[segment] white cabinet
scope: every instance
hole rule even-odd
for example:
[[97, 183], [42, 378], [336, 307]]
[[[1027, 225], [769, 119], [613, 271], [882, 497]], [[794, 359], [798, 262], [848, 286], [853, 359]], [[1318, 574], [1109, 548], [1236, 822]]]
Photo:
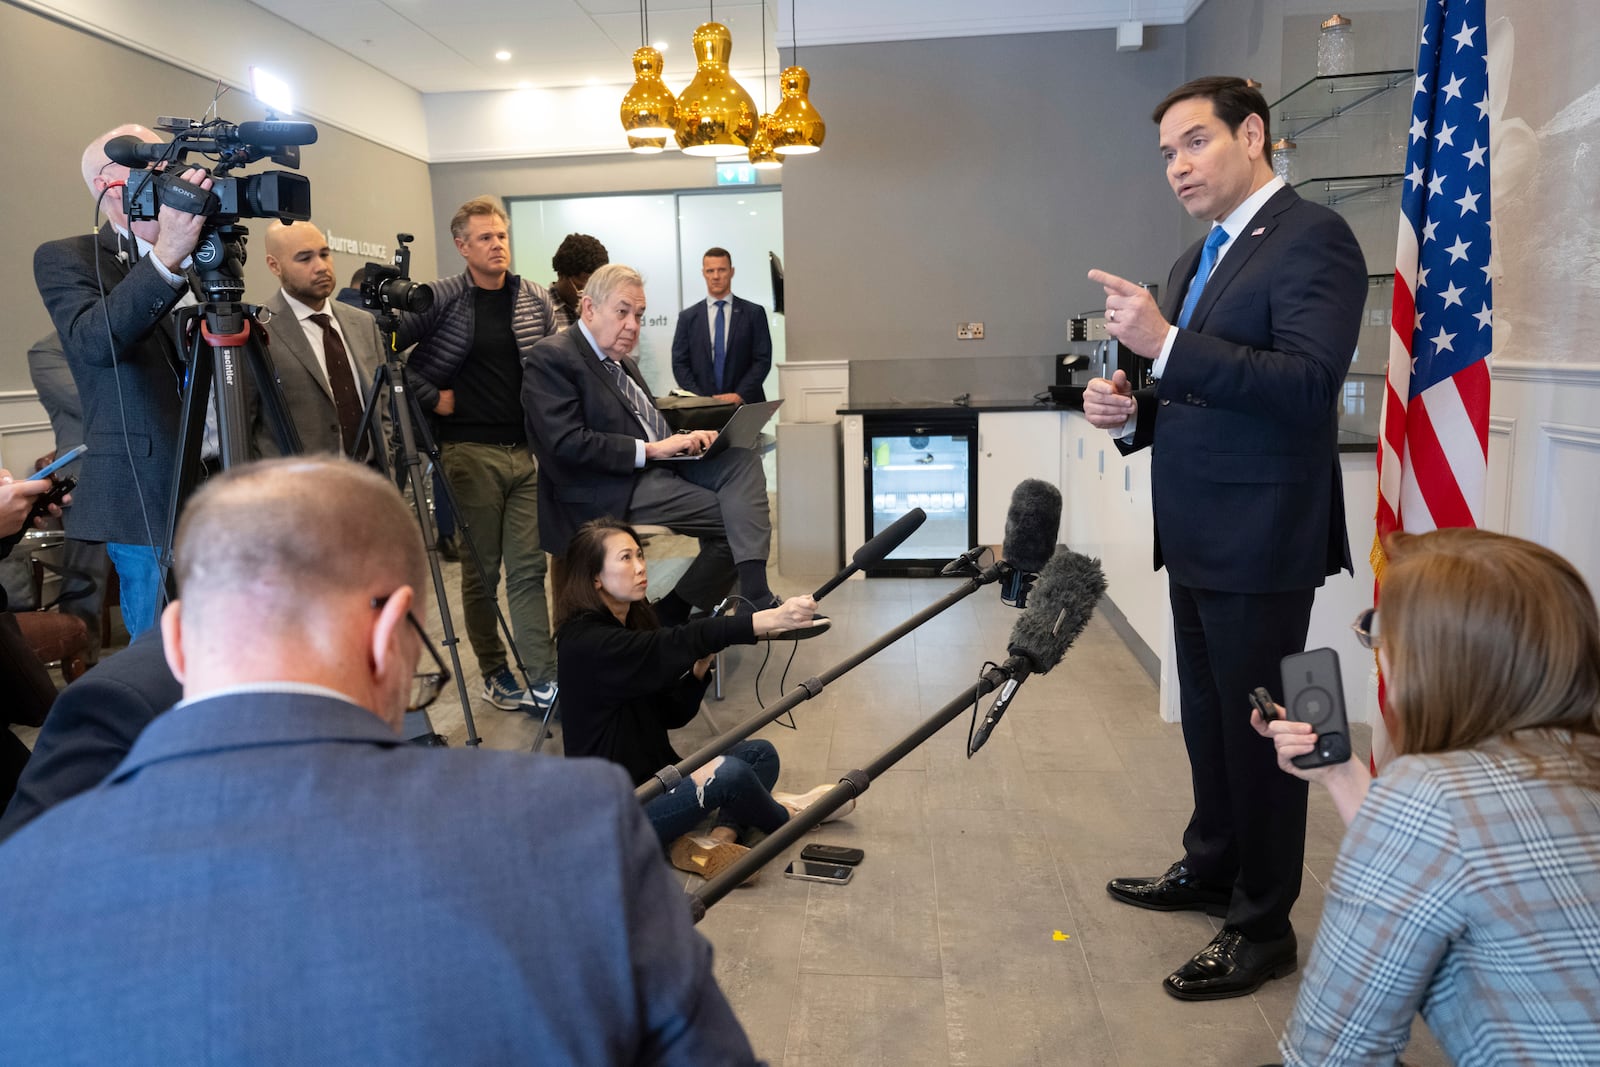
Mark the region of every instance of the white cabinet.
[[978, 423], [978, 540], [980, 544], [999, 546], [1003, 542], [1006, 517], [1013, 491], [1019, 482], [1029, 478], [1037, 478], [1061, 486], [1060, 441], [1063, 413], [1055, 410], [1039, 411], [980, 413]]

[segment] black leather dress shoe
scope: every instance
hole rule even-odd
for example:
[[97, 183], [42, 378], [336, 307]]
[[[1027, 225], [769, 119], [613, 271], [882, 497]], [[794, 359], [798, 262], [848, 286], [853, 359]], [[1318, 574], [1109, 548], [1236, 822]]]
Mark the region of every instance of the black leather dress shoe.
[[1107, 893], [1118, 901], [1147, 909], [1161, 911], [1203, 911], [1218, 918], [1226, 915], [1231, 895], [1231, 889], [1201, 883], [1181, 861], [1174, 864], [1161, 876], [1116, 878], [1107, 883]]
[[1297, 964], [1297, 942], [1293, 930], [1271, 941], [1252, 941], [1234, 927], [1224, 927], [1208, 946], [1166, 979], [1163, 984], [1169, 994], [1182, 1000], [1209, 1000], [1236, 997], [1251, 994], [1268, 980], [1293, 974]]

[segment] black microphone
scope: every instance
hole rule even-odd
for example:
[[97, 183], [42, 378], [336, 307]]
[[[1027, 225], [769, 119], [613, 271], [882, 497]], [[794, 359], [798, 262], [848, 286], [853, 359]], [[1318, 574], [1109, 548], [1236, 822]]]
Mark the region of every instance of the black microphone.
[[107, 141], [104, 147], [105, 154], [111, 162], [133, 169], [143, 169], [152, 164], [168, 160], [172, 145], [166, 142], [146, 142], [133, 135], [121, 135]]
[[812, 594], [814, 599], [819, 600], [859, 570], [876, 565], [911, 536], [926, 520], [926, 512], [921, 508], [916, 508], [903, 515], [859, 548], [853, 555], [851, 563]]
[[1056, 486], [1038, 479], [1026, 479], [1015, 487], [1007, 515], [1002, 552], [1008, 566], [1001, 588], [1002, 601], [1019, 608], [1026, 608], [1028, 594], [1035, 578], [1050, 559], [1057, 546], [1062, 510], [1062, 494]]
[[968, 748], [969, 759], [985, 743], [1021, 685], [1030, 675], [1046, 673], [1059, 663], [1068, 647], [1083, 630], [1107, 584], [1099, 561], [1061, 547], [1040, 570], [1033, 594], [1033, 601], [1014, 626], [1008, 649], [1010, 656], [1000, 669], [1008, 676], [984, 718], [974, 732]]
[[318, 139], [318, 131], [313, 123], [300, 121], [272, 120], [242, 122], [231, 128], [225, 127], [227, 134], [242, 143], [256, 147], [269, 147], [298, 146], [314, 144]]

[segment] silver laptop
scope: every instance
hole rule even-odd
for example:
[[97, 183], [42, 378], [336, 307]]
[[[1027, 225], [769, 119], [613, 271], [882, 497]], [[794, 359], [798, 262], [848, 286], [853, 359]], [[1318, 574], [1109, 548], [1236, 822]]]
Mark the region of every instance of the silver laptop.
[[716, 440], [702, 453], [691, 455], [682, 454], [663, 458], [652, 462], [694, 462], [715, 456], [732, 447], [755, 448], [761, 432], [783, 403], [782, 398], [753, 404], [741, 404], [718, 432]]

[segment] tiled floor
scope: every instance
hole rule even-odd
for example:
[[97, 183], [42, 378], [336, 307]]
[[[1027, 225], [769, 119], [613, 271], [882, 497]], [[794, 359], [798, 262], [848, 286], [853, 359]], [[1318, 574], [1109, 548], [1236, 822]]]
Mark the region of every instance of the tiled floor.
[[[1256, 996], [1208, 1004], [1178, 1003], [1160, 989], [1161, 979], [1209, 940], [1219, 923], [1202, 915], [1147, 913], [1112, 902], [1102, 888], [1110, 876], [1158, 872], [1176, 858], [1189, 804], [1188, 772], [1179, 727], [1159, 721], [1156, 687], [1108, 625], [1096, 617], [1053, 673], [1029, 680], [986, 747], [970, 761], [964, 756], [969, 715], [963, 715], [873, 783], [853, 815], [811, 835], [811, 839], [860, 847], [867, 855], [849, 885], [832, 887], [783, 878], [788, 854], [711, 908], [700, 927], [716, 948], [718, 977], [761, 1057], [776, 1065], [1257, 1064], [1277, 1061], [1276, 1037], [1292, 1007], [1299, 976], [1270, 983]], [[795, 731], [773, 724], [758, 732], [775, 743], [784, 761], [780, 788], [800, 791], [865, 765], [973, 684], [985, 660], [1003, 658], [1016, 615], [991, 587], [980, 590], [843, 676], [794, 710]], [[756, 691], [769, 704], [807, 677], [824, 672], [957, 587], [949, 580], [869, 580], [847, 582], [823, 601], [835, 627], [822, 638], [784, 647], [738, 648], [727, 656], [727, 697], [674, 739], [684, 753], [757, 712]], [[1305, 888], [1295, 914], [1304, 965], [1343, 827], [1323, 794], [1313, 789]], [[488, 747], [526, 748], [534, 741], [534, 723], [476, 702], [476, 727]], [[1446, 1062], [1419, 1020], [1406, 1062], [1418, 1067]], [[456, 745], [465, 737], [459, 711], [447, 692], [434, 723]], [[652, 546], [654, 579], [671, 570], [670, 546]], [[813, 589], [823, 578], [784, 577], [779, 593]]]

